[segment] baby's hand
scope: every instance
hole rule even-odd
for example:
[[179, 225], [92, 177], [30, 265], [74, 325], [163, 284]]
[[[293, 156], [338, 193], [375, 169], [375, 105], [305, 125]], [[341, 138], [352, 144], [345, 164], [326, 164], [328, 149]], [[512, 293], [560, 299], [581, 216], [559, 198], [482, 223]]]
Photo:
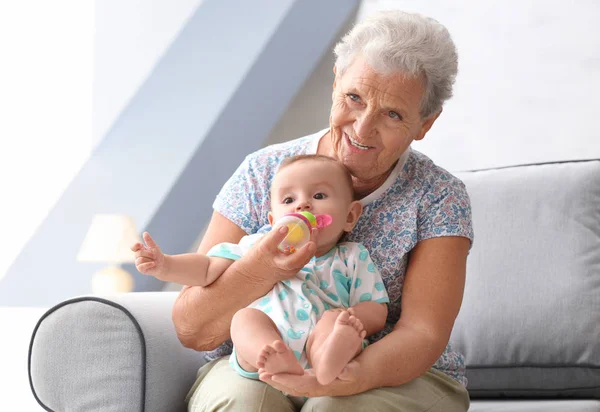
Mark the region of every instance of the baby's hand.
[[148, 232], [143, 232], [143, 239], [146, 244], [138, 243], [134, 244], [131, 249], [135, 254], [135, 258], [136, 269], [141, 273], [159, 278], [165, 277], [167, 274], [167, 270], [165, 262], [165, 256], [159, 247], [149, 234]]

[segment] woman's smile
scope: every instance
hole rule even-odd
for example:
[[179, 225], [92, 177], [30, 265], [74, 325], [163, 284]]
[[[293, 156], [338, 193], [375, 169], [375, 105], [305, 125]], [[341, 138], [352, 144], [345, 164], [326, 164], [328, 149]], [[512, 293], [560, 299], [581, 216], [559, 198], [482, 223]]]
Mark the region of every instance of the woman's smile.
[[350, 137], [349, 135], [344, 132], [343, 134], [347, 144], [350, 150], [355, 153], [364, 153], [372, 149], [374, 149], [374, 147], [369, 146], [361, 144], [355, 140], [351, 138]]

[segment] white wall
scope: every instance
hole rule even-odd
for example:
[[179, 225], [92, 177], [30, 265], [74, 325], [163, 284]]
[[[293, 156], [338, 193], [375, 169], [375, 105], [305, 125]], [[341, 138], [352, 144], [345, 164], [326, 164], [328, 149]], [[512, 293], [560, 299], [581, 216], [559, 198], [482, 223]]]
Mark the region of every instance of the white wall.
[[0, 132], [0, 225], [2, 232], [0, 239], [0, 279], [87, 159], [94, 145], [101, 139], [142, 83], [201, 0], [179, 0], [175, 3], [164, 0], [141, 1], [89, 0], [23, 0], [0, 2]]
[[93, 26], [93, 0], [21, 0], [0, 2], [0, 141], [0, 227], [2, 231], [0, 238], [0, 279], [4, 275], [9, 266], [90, 154], [92, 129]]
[[101, 140], [145, 80], [190, 16], [203, 0], [179, 0], [175, 1], [163, 0], [102, 0], [96, 1], [95, 20], [96, 32], [94, 44], [95, 57], [93, 134], [95, 144]]
[[600, 122], [598, 122], [600, 81], [600, 2], [595, 0], [564, 1], [552, 0], [467, 0], [450, 2], [441, 0], [364, 0], [358, 15], [360, 19], [376, 10], [395, 8], [422, 13], [437, 19], [449, 29], [458, 47], [460, 67], [454, 97], [446, 106], [444, 112], [428, 136], [413, 146], [429, 155], [439, 164], [451, 170], [460, 170], [545, 161], [590, 158], [600, 158]]

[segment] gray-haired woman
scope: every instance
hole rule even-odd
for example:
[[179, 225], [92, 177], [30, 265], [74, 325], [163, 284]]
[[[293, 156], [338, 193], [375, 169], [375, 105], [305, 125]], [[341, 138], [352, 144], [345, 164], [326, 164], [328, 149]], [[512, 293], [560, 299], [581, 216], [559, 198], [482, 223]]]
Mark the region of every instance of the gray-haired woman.
[[282, 200], [269, 198], [270, 182], [277, 167], [284, 158], [300, 154], [318, 153], [336, 158], [351, 171], [355, 190], [364, 206], [363, 216], [345, 240], [363, 243], [380, 269], [390, 300], [387, 322], [383, 331], [370, 337], [371, 344], [330, 385], [320, 385], [310, 369], [303, 375], [263, 375], [260, 381], [243, 378], [234, 371], [223, 356], [231, 352], [226, 343], [233, 314], [267, 293], [276, 282], [293, 277], [315, 254], [314, 243], [289, 256], [278, 256], [277, 246], [284, 235], [276, 231], [269, 232], [251, 252], [237, 261], [209, 288], [184, 287], [175, 305], [173, 317], [180, 340], [185, 346], [204, 351], [217, 349], [209, 354], [214, 360], [201, 368], [198, 379], [188, 396], [189, 410], [292, 411], [389, 410], [406, 411], [467, 411], [469, 404], [463, 358], [447, 344], [462, 301], [467, 256], [473, 237], [469, 199], [462, 182], [410, 147], [411, 141], [423, 139], [441, 113], [443, 103], [450, 97], [457, 70], [456, 50], [447, 29], [433, 19], [397, 11], [387, 11], [374, 15], [355, 26], [336, 47], [330, 127], [312, 135], [263, 149], [248, 156], [220, 192], [214, 204], [214, 214], [199, 249], [202, 254], [221, 242], [237, 243], [244, 235], [268, 230], [270, 203]]

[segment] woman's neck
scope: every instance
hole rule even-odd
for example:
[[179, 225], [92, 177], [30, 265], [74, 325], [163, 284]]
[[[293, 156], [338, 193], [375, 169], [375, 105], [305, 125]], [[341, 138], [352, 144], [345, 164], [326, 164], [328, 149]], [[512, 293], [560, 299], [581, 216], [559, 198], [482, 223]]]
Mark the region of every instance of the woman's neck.
[[386, 173], [368, 181], [363, 181], [354, 176], [352, 176], [353, 185], [356, 196], [360, 199], [362, 199], [369, 195], [383, 185], [392, 172], [396, 164], [396, 162]]

